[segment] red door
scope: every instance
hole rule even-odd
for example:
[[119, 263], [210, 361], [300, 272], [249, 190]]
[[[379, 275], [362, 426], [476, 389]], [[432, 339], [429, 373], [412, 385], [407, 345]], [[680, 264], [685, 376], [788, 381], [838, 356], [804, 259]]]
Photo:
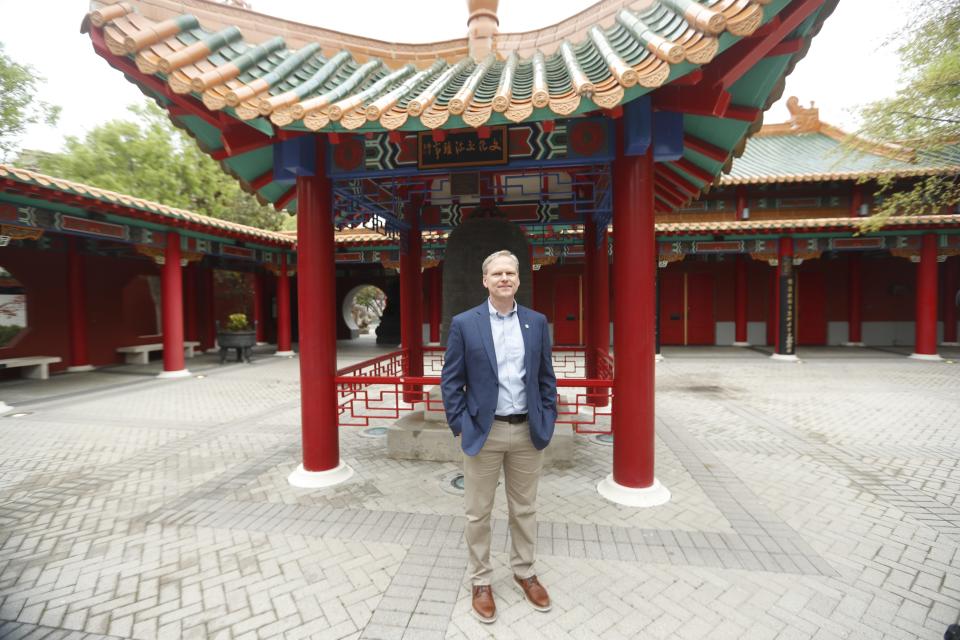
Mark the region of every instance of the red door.
[[684, 322], [685, 314], [683, 306], [685, 274], [675, 271], [667, 271], [659, 272], [659, 290], [660, 304], [659, 313], [661, 345], [684, 345]]
[[713, 345], [715, 341], [714, 303], [713, 297], [714, 285], [713, 273], [689, 273], [687, 277], [686, 287], [687, 301], [687, 328], [685, 345]]
[[827, 341], [827, 327], [825, 301], [825, 283], [823, 273], [812, 271], [798, 271], [797, 326], [797, 345], [825, 345]]
[[554, 334], [554, 343], [558, 345], [583, 345], [582, 320], [582, 284], [580, 275], [559, 275], [555, 281]]
[[715, 335], [713, 305], [713, 276], [708, 273], [685, 273], [668, 271], [660, 273], [660, 336], [662, 345], [712, 345], [715, 341]]

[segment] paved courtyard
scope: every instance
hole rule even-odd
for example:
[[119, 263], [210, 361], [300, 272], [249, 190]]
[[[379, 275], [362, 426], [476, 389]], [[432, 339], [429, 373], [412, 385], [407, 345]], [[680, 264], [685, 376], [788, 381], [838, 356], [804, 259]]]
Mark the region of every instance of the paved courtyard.
[[[878, 639], [939, 638], [960, 611], [960, 364], [911, 361], [899, 350], [804, 349], [800, 365], [770, 361], [761, 349], [665, 349], [665, 361], [657, 365], [657, 476], [674, 496], [662, 507], [640, 510], [607, 503], [594, 487], [610, 470], [612, 448], [592, 437], [577, 436], [572, 467], [548, 468], [540, 486], [539, 574], [551, 593], [555, 608], [546, 614], [533, 611], [509, 585], [505, 499], [497, 497], [494, 540], [499, 621], [486, 627], [469, 616], [461, 495], [452, 484], [458, 464], [389, 460], [385, 440], [349, 428], [341, 431], [341, 455], [357, 472], [350, 482], [328, 490], [292, 489], [285, 480], [300, 460], [298, 360], [260, 356], [253, 363], [218, 366], [214, 355], [188, 360], [193, 379], [156, 380], [159, 363], [0, 383], [0, 397], [18, 412], [0, 419], [0, 638], [483, 638]], [[340, 366], [371, 356], [375, 348], [343, 345]]]

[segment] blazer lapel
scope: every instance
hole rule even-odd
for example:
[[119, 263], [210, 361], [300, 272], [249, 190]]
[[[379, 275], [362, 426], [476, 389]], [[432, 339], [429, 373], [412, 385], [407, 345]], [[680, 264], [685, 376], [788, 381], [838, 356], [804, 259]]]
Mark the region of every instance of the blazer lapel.
[[498, 371], [495, 347], [494, 346], [492, 332], [489, 315], [486, 303], [477, 308], [477, 323], [482, 343], [486, 352], [495, 377], [498, 377]]

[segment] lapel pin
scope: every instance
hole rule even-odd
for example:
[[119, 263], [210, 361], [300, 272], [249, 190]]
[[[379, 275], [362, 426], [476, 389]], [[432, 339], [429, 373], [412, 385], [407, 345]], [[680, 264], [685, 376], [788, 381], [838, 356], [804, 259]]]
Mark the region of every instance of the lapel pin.
[[528, 329], [529, 329], [529, 324], [524, 324], [524, 327]]

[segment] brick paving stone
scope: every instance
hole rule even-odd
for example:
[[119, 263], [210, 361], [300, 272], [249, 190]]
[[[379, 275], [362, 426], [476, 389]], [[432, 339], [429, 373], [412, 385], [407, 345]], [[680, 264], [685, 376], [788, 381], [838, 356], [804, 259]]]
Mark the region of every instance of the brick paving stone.
[[838, 350], [812, 351], [802, 367], [786, 367], [749, 354], [699, 355], [695, 348], [657, 365], [657, 477], [674, 493], [670, 504], [653, 509], [629, 509], [606, 502], [596, 494], [595, 483], [609, 472], [610, 448], [576, 436], [574, 467], [547, 470], [541, 482], [538, 572], [554, 598], [553, 612], [535, 613], [510, 585], [505, 499], [498, 494], [494, 512], [495, 591], [502, 620], [488, 628], [469, 618], [461, 498], [439, 486], [458, 464], [395, 461], [384, 457], [384, 439], [361, 438], [354, 429], [341, 429], [341, 456], [358, 471], [353, 481], [321, 492], [293, 489], [285, 481], [300, 456], [297, 360], [261, 358], [250, 365], [207, 366], [207, 378], [165, 383], [93, 372], [26, 384], [11, 381], [6, 399], [28, 401], [32, 415], [0, 422], [0, 636], [96, 637], [111, 633], [133, 638], [487, 638], [698, 638], [776, 638], [939, 637], [960, 608], [960, 441], [956, 367], [913, 363], [893, 354], [875, 353], [868, 363]]

